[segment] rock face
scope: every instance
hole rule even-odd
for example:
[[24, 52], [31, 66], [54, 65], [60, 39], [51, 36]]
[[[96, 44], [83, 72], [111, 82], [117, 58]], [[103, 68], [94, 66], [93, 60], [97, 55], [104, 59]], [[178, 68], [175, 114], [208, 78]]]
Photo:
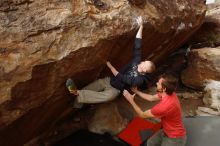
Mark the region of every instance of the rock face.
[[108, 133], [115, 135], [122, 131], [126, 126], [128, 122], [126, 119], [122, 118], [122, 117], [118, 111], [117, 106], [117, 105], [113, 103], [109, 104], [105, 103], [105, 104], [98, 106], [98, 108], [96, 110], [95, 114], [92, 119], [90, 123], [88, 125], [88, 129], [93, 132], [96, 133], [103, 134], [107, 132]]
[[206, 105], [211, 107], [212, 108], [217, 109], [220, 113], [220, 81], [211, 80], [207, 81], [207, 83], [205, 89], [206, 93], [203, 99], [203, 100]]
[[188, 66], [182, 73], [182, 77], [181, 75], [182, 81], [186, 86], [196, 89], [203, 89], [205, 86], [205, 81], [208, 80], [215, 80], [219, 81], [220, 79], [220, 64], [219, 66], [220, 58], [219, 59], [220, 52], [220, 48], [202, 48], [204, 49], [199, 49], [193, 50], [189, 53], [188, 58]]
[[195, 48], [208, 47], [215, 47], [220, 46], [220, 0], [215, 0], [215, 3], [208, 5], [206, 15], [204, 22], [198, 31], [194, 34], [190, 40], [190, 44], [192, 44]]
[[110, 60], [116, 68], [120, 67], [130, 60], [136, 25], [134, 20], [137, 16], [142, 15], [146, 21], [144, 28], [143, 41], [143, 57], [158, 62], [166, 57], [171, 52], [186, 41], [200, 26], [203, 21], [206, 9], [204, 2], [200, 0], [188, 0], [166, 1], [160, 0], [156, 1], [152, 0], [145, 1], [137, 0], [119, 0], [115, 1], [111, 0], [40, 0], [36, 1], [32, 0], [2, 0], [0, 3], [0, 106], [0, 145], [11, 146], [21, 145], [43, 132], [53, 125], [68, 105], [68, 94], [64, 86], [65, 80], [69, 77], [73, 77], [80, 88], [98, 77], [104, 72], [106, 60]]

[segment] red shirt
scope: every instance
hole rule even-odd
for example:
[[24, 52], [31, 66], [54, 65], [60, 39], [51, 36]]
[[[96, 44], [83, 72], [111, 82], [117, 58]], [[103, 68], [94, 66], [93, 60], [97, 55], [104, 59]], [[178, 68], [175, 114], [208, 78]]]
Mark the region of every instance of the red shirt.
[[162, 126], [165, 133], [168, 137], [173, 138], [178, 138], [183, 137], [186, 135], [186, 131], [183, 124], [182, 117], [182, 113], [180, 103], [176, 93], [171, 94], [173, 95], [169, 95], [162, 97], [158, 94], [158, 98], [159, 96], [161, 99], [161, 101], [151, 109], [151, 113], [156, 117], [160, 118], [161, 120]]

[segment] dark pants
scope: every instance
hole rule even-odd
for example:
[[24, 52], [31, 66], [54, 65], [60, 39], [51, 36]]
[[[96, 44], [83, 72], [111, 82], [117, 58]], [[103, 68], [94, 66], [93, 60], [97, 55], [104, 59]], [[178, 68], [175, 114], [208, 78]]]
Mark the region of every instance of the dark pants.
[[150, 138], [148, 139], [146, 144], [144, 145], [147, 146], [185, 146], [186, 142], [186, 137], [180, 138], [170, 138], [166, 136], [162, 129], [156, 133]]

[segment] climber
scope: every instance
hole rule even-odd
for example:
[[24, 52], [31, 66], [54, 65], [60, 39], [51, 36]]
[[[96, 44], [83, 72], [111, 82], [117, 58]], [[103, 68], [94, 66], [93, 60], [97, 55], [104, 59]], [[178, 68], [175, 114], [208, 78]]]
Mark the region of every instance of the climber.
[[141, 42], [142, 38], [143, 22], [142, 17], [138, 17], [137, 22], [139, 26], [139, 29], [136, 35], [135, 44], [134, 44], [132, 61], [121, 69], [122, 70], [117, 71], [108, 60], [106, 63], [107, 67], [109, 68], [114, 76], [110, 78], [108, 77], [101, 79], [99, 79], [85, 87], [81, 90], [77, 90], [76, 88], [73, 88], [74, 82], [72, 79], [68, 79], [66, 83], [67, 89], [68, 87], [69, 92], [76, 96], [75, 106], [76, 108], [78, 104], [79, 109], [82, 105], [82, 103], [100, 103], [112, 100], [117, 97], [120, 93], [122, 91], [131, 87], [135, 86], [139, 86], [146, 82], [146, 77], [155, 70], [155, 66], [153, 62], [149, 61], [142, 61], [141, 63]]
[[[174, 77], [170, 75], [165, 75], [165, 74], [161, 76], [156, 84], [157, 86], [157, 91], [158, 93], [154, 95], [147, 94], [140, 91], [136, 88], [132, 88], [132, 90], [135, 94], [131, 94], [126, 90], [122, 91], [124, 96], [132, 106], [139, 116], [143, 118], [160, 118], [163, 129], [162, 129], [156, 133], [150, 138], [148, 140], [146, 143], [147, 146], [185, 146], [186, 140], [186, 131], [183, 124], [181, 106], [178, 98], [175, 92], [176, 87], [177, 83], [177, 79]], [[142, 98], [149, 101], [159, 101], [160, 99], [160, 102], [152, 108], [148, 110], [144, 111], [142, 111], [140, 107], [135, 103], [134, 98], [136, 94], [140, 96]]]

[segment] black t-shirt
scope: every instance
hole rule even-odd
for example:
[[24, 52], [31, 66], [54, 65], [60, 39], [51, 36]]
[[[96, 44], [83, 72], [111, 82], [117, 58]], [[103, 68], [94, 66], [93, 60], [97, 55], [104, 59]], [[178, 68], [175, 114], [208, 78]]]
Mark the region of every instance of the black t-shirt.
[[138, 65], [141, 61], [141, 39], [136, 37], [133, 49], [133, 54], [132, 61], [121, 69], [117, 75], [118, 76], [111, 77], [111, 81], [110, 82], [113, 87], [122, 91], [122, 90], [127, 89], [134, 86], [141, 86], [145, 81], [146, 83], [146, 76], [148, 75], [144, 75], [140, 73], [137, 71]]

